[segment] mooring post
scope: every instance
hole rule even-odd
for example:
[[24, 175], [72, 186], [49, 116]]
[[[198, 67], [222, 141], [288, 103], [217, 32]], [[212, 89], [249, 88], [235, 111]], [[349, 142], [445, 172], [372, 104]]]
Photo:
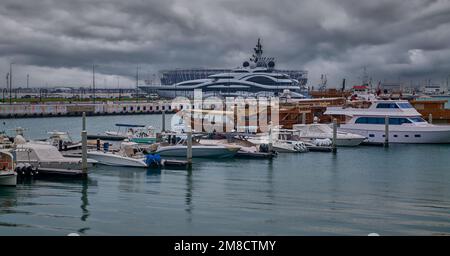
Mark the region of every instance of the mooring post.
[[384, 147], [389, 147], [389, 117], [387, 116], [385, 116], [385, 134]]
[[162, 132], [165, 132], [166, 128], [165, 130], [165, 110], [162, 110]]
[[433, 122], [432, 114], [430, 112], [428, 119], [429, 123], [432, 124]]
[[272, 126], [270, 126], [269, 129], [269, 136], [268, 140], [269, 138], [268, 145], [268, 153], [272, 153], [273, 149], [272, 131]]
[[189, 131], [187, 133], [187, 160], [189, 165], [193, 164], [192, 163], [192, 133], [193, 132]]
[[82, 130], [81, 134], [82, 142], [82, 172], [85, 174], [87, 174], [87, 140], [86, 121], [86, 114], [87, 113], [83, 112], [82, 117]]
[[335, 118], [334, 117], [332, 126], [333, 130], [332, 145], [332, 152], [335, 153], [337, 152], [337, 119]]
[[306, 124], [306, 114], [304, 111], [302, 114], [302, 124]]

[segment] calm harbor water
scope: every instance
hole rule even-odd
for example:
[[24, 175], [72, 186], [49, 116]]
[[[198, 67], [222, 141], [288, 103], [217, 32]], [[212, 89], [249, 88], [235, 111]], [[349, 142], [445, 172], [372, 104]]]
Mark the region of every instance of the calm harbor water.
[[[163, 169], [156, 171], [98, 166], [92, 170], [88, 181], [46, 180], [26, 181], [14, 188], [0, 188], [0, 235], [65, 235], [72, 232], [88, 235], [365, 235], [374, 232], [384, 235], [431, 235], [450, 234], [450, 145], [392, 145], [388, 149], [377, 147], [339, 148], [337, 155], [329, 153], [283, 154], [272, 160], [239, 160], [235, 159], [208, 161], [195, 159], [192, 171]], [[25, 135], [29, 138], [44, 138], [49, 130], [69, 130], [75, 138], [79, 138], [81, 118], [42, 118], [31, 119], [1, 120], [5, 130], [20, 126], [26, 128]], [[88, 128], [90, 133], [99, 132], [112, 128], [115, 122], [150, 124], [160, 128], [161, 117], [156, 115], [137, 116], [120, 116], [88, 117]]]

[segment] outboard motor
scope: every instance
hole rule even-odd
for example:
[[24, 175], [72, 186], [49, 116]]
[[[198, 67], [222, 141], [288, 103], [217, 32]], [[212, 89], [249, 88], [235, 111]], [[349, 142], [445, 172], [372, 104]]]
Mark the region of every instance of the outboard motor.
[[15, 170], [18, 175], [25, 176], [34, 176], [38, 174], [38, 169], [32, 166], [31, 164], [27, 163], [20, 163], [16, 166]]
[[268, 153], [269, 148], [268, 145], [269, 144], [261, 144], [259, 147], [259, 151], [264, 153]]

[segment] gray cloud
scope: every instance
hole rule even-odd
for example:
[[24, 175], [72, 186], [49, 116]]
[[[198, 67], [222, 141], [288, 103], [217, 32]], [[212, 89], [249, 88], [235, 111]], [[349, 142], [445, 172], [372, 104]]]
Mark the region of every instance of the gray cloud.
[[310, 85], [317, 84], [321, 73], [328, 74], [330, 86], [338, 85], [343, 77], [356, 84], [364, 66], [375, 81], [382, 80], [397, 80], [423, 82], [426, 78], [441, 83], [450, 73], [450, 0], [370, 1], [346, 0], [303, 1], [287, 0], [272, 1], [252, 0], [215, 0], [166, 0], [162, 1], [142, 0], [121, 1], [117, 0], [44, 0], [39, 2], [32, 0], [2, 0], [0, 7], [0, 73], [7, 74], [10, 60], [15, 63], [15, 84], [23, 84], [27, 73], [31, 74], [33, 86], [80, 85], [89, 85], [92, 63], [98, 64], [99, 85], [116, 86], [116, 77], [120, 76], [122, 85], [132, 86], [136, 65], [140, 65], [143, 78], [162, 69], [197, 67], [236, 67], [249, 56], [257, 38], [262, 38], [266, 54], [277, 58], [279, 67], [309, 70]]

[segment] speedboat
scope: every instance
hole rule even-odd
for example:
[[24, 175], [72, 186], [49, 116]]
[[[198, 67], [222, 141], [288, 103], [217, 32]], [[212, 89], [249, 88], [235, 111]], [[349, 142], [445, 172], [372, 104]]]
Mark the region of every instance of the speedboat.
[[[146, 127], [145, 125], [129, 124], [116, 124], [119, 130], [115, 131], [106, 131], [105, 133], [107, 136], [122, 137], [128, 138], [129, 141], [137, 143], [146, 144], [151, 144], [156, 142], [155, 129], [151, 126]], [[125, 131], [124, 131], [120, 128], [129, 128]]]
[[17, 174], [15, 171], [15, 163], [13, 155], [10, 151], [2, 150], [0, 152], [0, 186], [16, 186], [17, 182]]
[[43, 140], [45, 141], [52, 145], [56, 147], [60, 150], [65, 150], [63, 151], [70, 150], [81, 149], [81, 142], [74, 142], [68, 132], [58, 131], [55, 130], [47, 133], [48, 135], [49, 133], [49, 137], [47, 140]]
[[373, 143], [383, 143], [385, 140], [386, 117], [388, 118], [389, 142], [392, 143], [450, 143], [450, 125], [437, 125], [431, 124], [424, 120], [421, 115], [408, 101], [400, 100], [378, 100], [371, 102], [371, 105], [367, 108], [339, 107], [328, 107], [324, 114], [339, 118], [346, 121], [345, 123], [340, 125], [339, 131], [349, 132], [361, 135], [367, 138], [368, 142]]
[[[81, 168], [82, 162], [81, 158], [64, 157], [58, 150], [57, 148], [44, 142], [30, 141], [32, 142], [26, 142], [24, 138], [19, 135], [15, 137], [15, 151], [17, 164], [28, 164], [36, 168], [41, 172], [58, 174], [77, 175], [82, 173]], [[88, 167], [96, 163], [96, 161], [91, 159], [87, 159]]]
[[131, 142], [121, 142], [119, 151], [88, 151], [87, 153], [88, 157], [97, 161], [101, 164], [112, 166], [135, 167], [142, 167], [147, 168], [146, 158], [144, 154], [141, 152], [137, 146], [137, 143]]
[[[192, 145], [192, 158], [231, 158], [239, 151], [240, 147], [229, 146], [221, 145]], [[187, 157], [187, 146], [178, 144], [176, 145], [162, 146], [157, 149], [156, 153], [162, 156], [177, 157]]]
[[298, 141], [284, 140], [277, 140], [272, 143], [273, 150], [274, 150], [279, 153], [301, 153], [308, 152], [308, 150], [306, 146], [303, 142]]
[[[277, 152], [280, 153], [299, 153], [308, 152], [308, 150], [304, 142], [300, 141], [283, 138], [280, 138], [277, 134], [275, 139], [272, 139], [272, 149]], [[248, 141], [260, 146], [264, 145], [268, 145], [270, 143], [270, 139], [268, 134], [258, 134], [257, 136], [248, 138]]]
[[[192, 158], [231, 158], [240, 150], [240, 146], [227, 145], [215, 144], [201, 144], [193, 140], [192, 149]], [[158, 147], [154, 153], [167, 157], [187, 157], [187, 147], [186, 138], [182, 136], [176, 135], [179, 137], [174, 141], [178, 142], [175, 144], [169, 144], [163, 143], [158, 145]]]
[[[293, 130], [298, 131], [299, 138], [314, 141], [326, 139], [333, 139], [333, 129], [327, 124], [312, 123], [314, 124], [297, 124], [293, 125]], [[357, 146], [361, 144], [366, 138], [364, 136], [357, 134], [342, 131], [338, 131], [336, 135], [336, 146]]]

